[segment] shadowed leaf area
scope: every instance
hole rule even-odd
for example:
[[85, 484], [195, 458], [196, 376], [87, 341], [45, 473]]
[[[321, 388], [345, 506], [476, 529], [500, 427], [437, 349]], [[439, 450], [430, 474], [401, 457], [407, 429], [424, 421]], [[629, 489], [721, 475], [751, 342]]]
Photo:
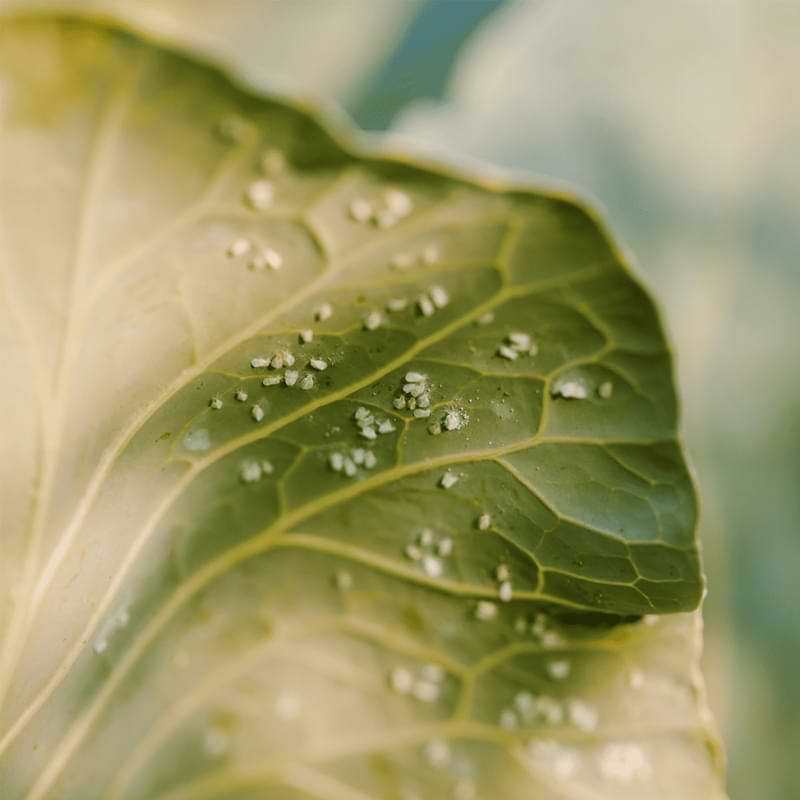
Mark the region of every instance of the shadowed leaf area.
[[670, 356], [653, 306], [589, 213], [569, 199], [482, 183], [394, 158], [360, 155], [305, 109], [254, 95], [210, 67], [121, 32], [82, 21], [37, 17], [5, 21], [0, 28], [0, 308], [3, 578], [0, 599], [0, 788], [10, 800], [282, 799], [721, 798], [719, 757], [709, 731], [697, 667], [702, 580], [694, 534], [696, 501], [678, 441]]

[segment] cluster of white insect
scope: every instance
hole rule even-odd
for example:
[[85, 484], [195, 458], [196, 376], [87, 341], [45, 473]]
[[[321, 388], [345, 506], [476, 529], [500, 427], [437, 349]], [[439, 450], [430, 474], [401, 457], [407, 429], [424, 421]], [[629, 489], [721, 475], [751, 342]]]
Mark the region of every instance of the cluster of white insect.
[[443, 682], [446, 675], [444, 668], [437, 664], [429, 663], [416, 670], [401, 666], [391, 668], [389, 675], [389, 684], [392, 690], [399, 695], [410, 696], [422, 702], [431, 703], [436, 702], [440, 696]]
[[438, 435], [444, 432], [450, 432], [462, 430], [466, 426], [469, 421], [469, 414], [463, 409], [455, 407], [446, 409], [441, 419], [431, 421], [428, 427], [428, 432], [432, 435]]
[[429, 266], [434, 264], [439, 261], [440, 257], [439, 248], [434, 244], [427, 244], [420, 251], [416, 252], [405, 251], [394, 254], [390, 260], [390, 265], [392, 269], [399, 270], [405, 270], [413, 268], [417, 266]]
[[438, 538], [430, 528], [422, 528], [415, 532], [411, 541], [404, 547], [404, 555], [411, 561], [420, 565], [423, 571], [428, 577], [437, 578], [442, 575], [444, 568], [444, 560], [452, 555], [454, 547], [453, 539], [448, 536]]
[[494, 569], [494, 578], [497, 584], [498, 590], [498, 597], [503, 602], [510, 602], [513, 597], [513, 589], [511, 581], [511, 574], [510, 569], [507, 564], [501, 563]]
[[396, 427], [393, 421], [389, 418], [385, 418], [378, 420], [370, 410], [365, 407], [359, 406], [354, 413], [353, 419], [361, 437], [369, 441], [374, 441], [380, 435], [390, 434], [396, 432]]
[[268, 357], [262, 356], [258, 356], [251, 358], [250, 363], [251, 368], [256, 369], [264, 369], [268, 368], [278, 370], [288, 367], [292, 367], [296, 362], [296, 357], [288, 350], [281, 350]]
[[346, 452], [336, 451], [329, 454], [328, 459], [328, 465], [333, 472], [340, 473], [351, 478], [356, 476], [359, 468], [370, 470], [374, 468], [377, 464], [377, 458], [372, 450], [364, 448], [355, 448]]
[[651, 767], [647, 756], [641, 747], [633, 743], [616, 742], [604, 746], [600, 752], [598, 761], [601, 774], [607, 779], [624, 783], [636, 782], [646, 780], [651, 777]]
[[381, 229], [390, 228], [410, 215], [414, 211], [413, 199], [405, 192], [396, 188], [388, 188], [377, 201], [371, 201], [365, 198], [356, 198], [351, 201], [348, 210], [350, 218], [357, 223], [370, 223]]
[[551, 386], [551, 395], [554, 397], [561, 397], [565, 399], [571, 399], [582, 400], [588, 398], [588, 389], [583, 380], [571, 378], [560, 378]]
[[[261, 382], [264, 387], [283, 385], [290, 387], [298, 386], [302, 390], [309, 390], [314, 388], [316, 384], [313, 374], [307, 373], [303, 374], [299, 370], [291, 369], [296, 363], [296, 358], [289, 350], [282, 350], [268, 357], [258, 356], [251, 358], [250, 365], [252, 369], [269, 369], [279, 371], [264, 377]], [[311, 369], [317, 371], [325, 371], [330, 363], [321, 357], [311, 357], [306, 365]], [[247, 401], [247, 393], [240, 390], [236, 395], [236, 399], [242, 402]], [[304, 331], [302, 335], [304, 341], [311, 341], [312, 336], [304, 337], [303, 334], [310, 333]]]
[[535, 739], [528, 742], [527, 753], [537, 769], [551, 772], [556, 779], [563, 780], [568, 779], [574, 775], [580, 765], [580, 757], [576, 749], [552, 740], [542, 739]]
[[431, 403], [430, 392], [427, 375], [416, 371], [408, 371], [405, 375], [405, 381], [402, 386], [402, 393], [393, 398], [393, 407], [398, 410], [410, 410], [415, 418], [428, 418], [431, 414], [430, 407]]
[[269, 460], [263, 460], [247, 459], [241, 462], [239, 470], [239, 476], [242, 483], [249, 484], [259, 482], [261, 479], [274, 473], [274, 467]]
[[417, 309], [422, 316], [429, 317], [433, 315], [437, 310], [442, 309], [448, 306], [450, 302], [450, 298], [449, 294], [445, 288], [439, 285], [433, 285], [428, 287], [427, 291], [418, 297], [416, 303]]
[[229, 258], [239, 258], [250, 255], [248, 268], [257, 272], [266, 270], [277, 271], [283, 266], [283, 258], [280, 253], [270, 247], [256, 247], [250, 239], [243, 237], [237, 237], [232, 240], [226, 249], [226, 253]]
[[598, 714], [595, 708], [580, 699], [562, 701], [545, 694], [535, 695], [526, 690], [521, 690], [514, 695], [510, 704], [501, 710], [498, 719], [499, 725], [506, 729], [513, 729], [523, 725], [539, 724], [560, 725], [567, 723], [586, 733], [596, 730], [598, 719]]
[[499, 357], [512, 361], [516, 360], [521, 356], [535, 356], [538, 352], [538, 346], [533, 340], [530, 334], [521, 332], [511, 332], [498, 347], [496, 352]]
[[477, 521], [477, 525], [478, 529], [482, 531], [486, 531], [490, 529], [493, 523], [491, 515], [487, 512], [482, 512], [479, 516]]
[[283, 265], [283, 257], [275, 250], [268, 247], [264, 247], [252, 257], [249, 263], [249, 268], [254, 271], [263, 271], [268, 269], [272, 271], [278, 271]]
[[514, 628], [517, 633], [521, 635], [530, 635], [535, 639], [546, 649], [550, 649], [558, 647], [564, 644], [564, 639], [562, 635], [551, 626], [551, 622], [546, 614], [541, 612], [528, 617], [517, 617], [514, 623]]

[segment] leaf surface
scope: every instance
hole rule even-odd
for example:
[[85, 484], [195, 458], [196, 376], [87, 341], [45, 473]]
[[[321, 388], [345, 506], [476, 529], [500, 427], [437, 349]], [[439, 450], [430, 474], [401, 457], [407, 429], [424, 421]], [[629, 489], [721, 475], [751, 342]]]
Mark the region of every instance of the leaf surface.
[[693, 491], [678, 441], [670, 358], [655, 311], [590, 213], [568, 199], [468, 179], [403, 160], [356, 153], [305, 109], [257, 96], [210, 67], [115, 30], [76, 21], [39, 17], [5, 22], [0, 30], [0, 341], [5, 389], [0, 400], [3, 437], [0, 764], [5, 798], [448, 797], [577, 797], [715, 797], [720, 781], [696, 672], [698, 636], [691, 613], [702, 595]]

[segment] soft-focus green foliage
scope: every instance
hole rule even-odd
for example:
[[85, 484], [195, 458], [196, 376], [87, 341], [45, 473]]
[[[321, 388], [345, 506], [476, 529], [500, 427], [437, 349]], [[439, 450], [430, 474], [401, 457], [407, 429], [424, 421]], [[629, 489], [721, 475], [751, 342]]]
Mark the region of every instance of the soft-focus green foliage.
[[563, 797], [687, 799], [721, 797], [718, 766], [697, 674], [698, 624], [691, 614], [657, 615], [696, 608], [702, 587], [694, 536], [695, 502], [678, 443], [670, 358], [653, 308], [589, 213], [568, 199], [465, 180], [404, 162], [354, 154], [307, 113], [236, 87], [215, 70], [109, 29], [43, 18], [4, 23], [0, 31], [0, 201], [3, 482], [3, 551], [0, 778], [4, 798], [76, 800], [167, 797], [494, 798]]

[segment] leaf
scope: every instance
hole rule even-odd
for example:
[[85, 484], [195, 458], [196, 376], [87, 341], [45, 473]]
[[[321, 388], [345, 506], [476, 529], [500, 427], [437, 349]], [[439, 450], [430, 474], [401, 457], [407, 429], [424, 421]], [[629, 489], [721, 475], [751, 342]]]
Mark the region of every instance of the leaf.
[[654, 309], [590, 214], [569, 199], [471, 180], [401, 160], [357, 153], [333, 137], [313, 115], [283, 101], [260, 98], [211, 68], [115, 30], [72, 20], [36, 17], [5, 22], [0, 30], [2, 315], [3, 564], [0, 771], [4, 798], [290, 798], [447, 797], [706, 798], [721, 795], [718, 761], [697, 678], [698, 634], [690, 611], [703, 589], [694, 532], [695, 501], [678, 442], [669, 355]]

